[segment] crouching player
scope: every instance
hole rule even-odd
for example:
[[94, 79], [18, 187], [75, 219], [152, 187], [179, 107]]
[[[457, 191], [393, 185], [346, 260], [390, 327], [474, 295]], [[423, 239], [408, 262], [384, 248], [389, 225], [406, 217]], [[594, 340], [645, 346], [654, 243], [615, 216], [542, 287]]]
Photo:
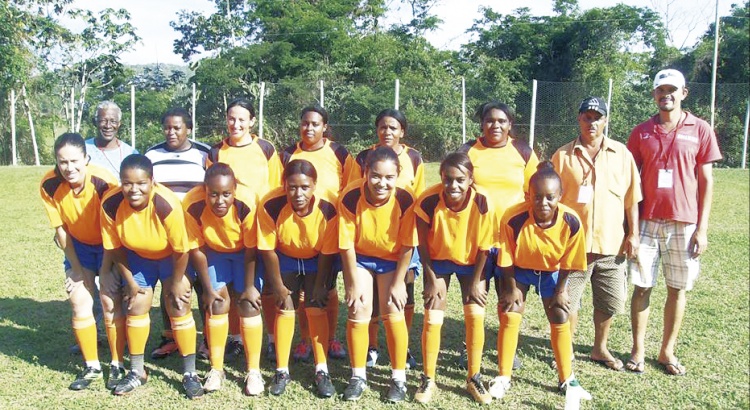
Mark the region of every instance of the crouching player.
[[489, 393], [496, 398], [502, 398], [510, 387], [513, 360], [518, 342], [518, 335], [527, 293], [530, 286], [534, 285], [543, 302], [546, 315], [550, 323], [552, 345], [558, 372], [559, 389], [566, 394], [566, 400], [583, 398], [588, 400], [592, 397], [579, 384], [572, 371], [572, 340], [568, 318], [569, 300], [567, 289], [568, 274], [572, 271], [586, 269], [586, 256], [585, 235], [579, 218], [572, 209], [558, 202], [562, 195], [560, 178], [549, 160], [539, 164], [536, 172], [529, 180], [529, 200], [513, 206], [506, 211], [500, 224], [500, 249], [497, 264], [501, 268], [504, 287], [498, 302], [501, 308], [498, 341], [499, 376], [490, 382]]

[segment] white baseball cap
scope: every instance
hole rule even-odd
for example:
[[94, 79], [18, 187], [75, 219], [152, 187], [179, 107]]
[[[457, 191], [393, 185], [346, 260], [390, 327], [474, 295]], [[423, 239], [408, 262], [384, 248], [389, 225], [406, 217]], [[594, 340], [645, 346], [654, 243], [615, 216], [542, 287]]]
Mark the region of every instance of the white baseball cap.
[[679, 89], [685, 87], [685, 79], [683, 75], [680, 71], [673, 69], [666, 69], [658, 72], [654, 79], [653, 85], [653, 89], [655, 89], [662, 85], [671, 85]]

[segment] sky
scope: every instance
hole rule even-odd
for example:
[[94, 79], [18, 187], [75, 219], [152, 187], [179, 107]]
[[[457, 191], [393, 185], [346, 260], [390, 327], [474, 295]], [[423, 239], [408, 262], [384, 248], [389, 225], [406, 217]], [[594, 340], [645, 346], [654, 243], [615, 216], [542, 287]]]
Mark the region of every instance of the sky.
[[[143, 39], [132, 51], [124, 54], [120, 60], [127, 65], [156, 63], [177, 64], [185, 64], [179, 55], [173, 53], [173, 42], [179, 34], [169, 26], [170, 21], [176, 20], [178, 11], [187, 9], [208, 15], [216, 10], [212, 0], [131, 0], [114, 5], [100, 0], [74, 0], [72, 7], [97, 11], [107, 7], [124, 7], [131, 13], [131, 22], [136, 28], [136, 33]], [[503, 14], [509, 14], [519, 7], [519, 2], [503, 0], [440, 0], [431, 12], [444, 21], [437, 30], [426, 35], [427, 39], [437, 48], [454, 50], [471, 39], [465, 32], [480, 15], [480, 8], [491, 6], [494, 10]], [[649, 7], [665, 15], [671, 16], [668, 26], [674, 45], [678, 47], [691, 47], [714, 20], [716, 2], [705, 0], [629, 0], [627, 4], [640, 7]], [[531, 0], [520, 4], [530, 8], [532, 15], [552, 15], [553, 0]], [[584, 10], [596, 7], [611, 7], [622, 1], [613, 0], [578, 0], [579, 7]], [[386, 22], [407, 22], [410, 18], [410, 10], [391, 7]], [[728, 15], [732, 4], [741, 0], [718, 0], [720, 16]], [[398, 5], [398, 0], [388, 0], [389, 4]]]

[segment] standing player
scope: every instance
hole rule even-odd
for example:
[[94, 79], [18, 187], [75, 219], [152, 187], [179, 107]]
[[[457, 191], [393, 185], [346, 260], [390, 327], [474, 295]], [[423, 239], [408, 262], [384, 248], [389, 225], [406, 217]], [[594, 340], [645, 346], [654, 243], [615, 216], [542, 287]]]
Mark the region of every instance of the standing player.
[[658, 114], [634, 128], [627, 144], [639, 168], [643, 186], [643, 199], [640, 215], [640, 244], [636, 261], [630, 265], [631, 280], [635, 286], [631, 302], [633, 345], [630, 359], [626, 366], [628, 370], [641, 373], [645, 370], [645, 336], [650, 308], [650, 294], [657, 281], [659, 267], [661, 263], [667, 287], [667, 297], [664, 310], [664, 324], [662, 345], [657, 359], [668, 375], [686, 375], [686, 370], [674, 353], [686, 306], [686, 292], [692, 289], [699, 272], [699, 257], [707, 249], [707, 232], [713, 192], [712, 164], [722, 159], [715, 134], [708, 123], [683, 110], [681, 106], [688, 93], [683, 74], [673, 68], [657, 72], [653, 84], [653, 98], [659, 110]]
[[[362, 151], [356, 156], [355, 167], [351, 174], [350, 182], [365, 176], [364, 172], [367, 155], [375, 149], [383, 146], [392, 148], [398, 156], [400, 167], [400, 171], [396, 183], [397, 187], [410, 190], [416, 198], [425, 190], [424, 165], [421, 154], [416, 150], [400, 142], [407, 132], [407, 120], [403, 113], [394, 109], [387, 109], [380, 112], [376, 118], [375, 124], [379, 142], [368, 149]], [[407, 329], [411, 329], [411, 325], [413, 320], [415, 303], [414, 298], [414, 281], [421, 268], [418, 253], [415, 249], [410, 263], [406, 278], [406, 282], [408, 298], [405, 310]], [[372, 367], [377, 363], [378, 355], [378, 339], [379, 321], [378, 306], [376, 305], [373, 312], [374, 316], [369, 329], [368, 367]], [[408, 349], [407, 354], [407, 368], [416, 367], [416, 361]]]
[[144, 352], [150, 329], [149, 311], [153, 297], [153, 289], [159, 280], [169, 291], [167, 308], [171, 321], [174, 336], [183, 359], [183, 384], [187, 397], [193, 399], [203, 395], [203, 389], [195, 369], [196, 330], [190, 307], [190, 282], [185, 274], [188, 261], [188, 240], [181, 203], [172, 191], [153, 181], [153, 167], [149, 159], [142, 155], [134, 154], [123, 160], [120, 173], [122, 186], [109, 192], [102, 201], [102, 235], [105, 254], [112, 257], [122, 277], [121, 291], [127, 307], [127, 320], [126, 329], [130, 358], [131, 370], [114, 389], [114, 395], [123, 395], [131, 392], [147, 382], [147, 374], [144, 368]]
[[492, 398], [481, 380], [480, 367], [484, 341], [484, 322], [487, 293], [484, 270], [489, 249], [493, 246], [492, 218], [487, 197], [474, 188], [473, 167], [467, 155], [463, 153], [451, 153], [440, 164], [441, 183], [428, 188], [417, 201], [415, 206], [416, 224], [419, 240], [420, 255], [424, 269], [424, 323], [422, 335], [422, 346], [424, 370], [420, 386], [415, 395], [415, 401], [422, 403], [429, 403], [436, 389], [435, 376], [441, 337], [440, 333], [447, 301], [446, 297], [451, 276], [454, 272], [460, 285], [463, 305], [468, 359], [467, 390], [478, 403], [488, 404]]
[[[85, 363], [85, 369], [70, 386], [71, 391], [87, 389], [91, 382], [103, 378], [97, 350], [97, 332], [93, 309], [95, 286], [94, 279], [101, 269], [111, 270], [111, 258], [103, 262], [103, 250], [99, 218], [102, 197], [110, 189], [118, 185], [111, 173], [88, 162], [84, 140], [79, 134], [66, 133], [56, 139], [54, 149], [56, 164], [54, 169], [45, 174], [40, 185], [40, 193], [51, 225], [55, 230], [56, 243], [64, 250], [65, 286], [73, 311], [72, 326]], [[113, 349], [110, 380], [118, 380], [121, 376], [122, 358]]]
[[[562, 180], [562, 203], [573, 209], [580, 216], [586, 238], [587, 261], [588, 271], [574, 271], [569, 276], [570, 312], [571, 335], [575, 335], [581, 301], [587, 282], [591, 281], [594, 310], [593, 317], [595, 336], [590, 359], [618, 372], [624, 364], [611, 354], [607, 346], [609, 331], [614, 315], [623, 312], [627, 296], [627, 258], [634, 258], [638, 248], [638, 203], [641, 199], [640, 180], [634, 160], [625, 145], [603, 135], [607, 122], [608, 106], [600, 97], [590, 97], [583, 100], [579, 108], [578, 121], [580, 133], [578, 138], [558, 149], [551, 159]], [[626, 236], [623, 226], [625, 219], [629, 230]]]
[[[172, 108], [163, 114], [161, 120], [165, 141], [151, 147], [145, 152], [145, 156], [151, 160], [154, 168], [154, 180], [170, 189], [182, 200], [190, 189], [202, 184], [204, 178], [206, 162], [210, 147], [198, 141], [191, 141], [188, 137], [193, 127], [192, 118], [189, 112], [182, 108]], [[160, 307], [163, 324], [162, 340], [159, 346], [151, 352], [151, 359], [159, 359], [164, 358], [177, 351], [177, 345], [173, 339], [166, 307], [164, 288], [162, 288], [160, 299]], [[202, 295], [201, 281], [194, 281], [193, 284], [199, 301]], [[205, 339], [199, 349], [199, 353], [208, 358]], [[205, 313], [203, 309], [203, 304], [199, 304], [201, 319], [205, 329]]]
[[328, 372], [326, 350], [329, 346], [329, 320], [326, 312], [320, 302], [325, 302], [330, 286], [334, 258], [338, 250], [338, 235], [335, 206], [323, 191], [318, 194], [317, 185], [318, 175], [312, 164], [306, 160], [296, 159], [286, 164], [284, 172], [284, 186], [268, 193], [261, 202], [258, 213], [258, 249], [266, 267], [266, 276], [272, 288], [279, 311], [276, 317], [276, 372], [271, 382], [270, 393], [274, 395], [282, 395], [291, 379], [288, 366], [289, 356], [294, 331], [295, 311], [299, 306], [300, 292], [304, 290], [306, 301], [305, 313], [308, 317], [312, 348], [315, 358], [315, 383], [318, 394], [322, 397], [331, 397], [335, 391]]
[[521, 321], [529, 288], [533, 284], [542, 300], [546, 315], [550, 323], [551, 341], [557, 365], [559, 389], [566, 393], [566, 401], [592, 398], [581, 386], [572, 371], [573, 348], [568, 318], [569, 304], [567, 281], [570, 271], [586, 269], [585, 235], [578, 217], [572, 209], [559, 203], [561, 196], [561, 180], [549, 161], [539, 164], [539, 169], [531, 178], [529, 184], [529, 200], [510, 207], [503, 216], [500, 226], [500, 245], [497, 264], [502, 270], [502, 276], [495, 279], [505, 281], [498, 303], [500, 307], [500, 326], [498, 334], [498, 358], [499, 376], [490, 382], [489, 393], [496, 398], [502, 398], [510, 387], [513, 360], [516, 351]]
[[205, 182], [189, 191], [183, 202], [190, 249], [190, 260], [198, 275], [199, 281], [203, 283], [204, 291], [200, 301], [208, 315], [207, 339], [210, 350], [211, 369], [205, 379], [204, 388], [205, 392], [213, 392], [220, 389], [225, 378], [224, 365], [224, 350], [229, 328], [229, 312], [231, 304], [237, 305], [241, 323], [241, 329], [246, 361], [245, 393], [252, 396], [262, 394], [263, 382], [260, 372], [260, 357], [262, 342], [262, 324], [259, 307], [261, 278], [255, 276], [256, 247], [256, 229], [255, 224], [257, 196], [243, 188], [238, 188], [233, 172], [227, 164], [217, 163], [209, 167], [205, 174]]
[[[328, 113], [324, 108], [316, 105], [303, 108], [300, 115], [299, 133], [300, 141], [281, 152], [282, 163], [285, 168], [291, 160], [302, 159], [312, 162], [318, 176], [316, 183], [316, 192], [322, 194], [335, 203], [339, 194], [346, 185], [355, 164], [347, 149], [343, 146], [329, 139], [330, 131], [328, 127]], [[333, 358], [341, 359], [345, 357], [345, 351], [341, 342], [336, 337], [339, 310], [338, 295], [336, 287], [337, 277], [330, 281], [331, 286], [325, 306], [328, 315], [329, 333], [328, 355]], [[308, 343], [309, 338], [306, 331], [306, 316], [299, 313], [304, 311], [305, 304], [303, 300], [298, 311], [302, 336], [300, 343], [294, 350], [293, 356], [297, 360], [306, 360], [310, 355], [311, 347]]]
[[[368, 339], [368, 329], [374, 304], [378, 303], [385, 329], [392, 370], [391, 386], [386, 396], [386, 401], [399, 402], [406, 399], [406, 362], [408, 343], [408, 332], [403, 312], [408, 298], [404, 280], [417, 239], [413, 218], [413, 197], [409, 191], [396, 186], [400, 168], [398, 157], [392, 148], [378, 147], [369, 153], [365, 162], [365, 178], [346, 187], [339, 200], [339, 248], [341, 253], [348, 310], [347, 339], [352, 371], [352, 376], [343, 394], [343, 400], [358, 400], [366, 388], [366, 370]], [[374, 301], [374, 289], [377, 289], [378, 301]]]

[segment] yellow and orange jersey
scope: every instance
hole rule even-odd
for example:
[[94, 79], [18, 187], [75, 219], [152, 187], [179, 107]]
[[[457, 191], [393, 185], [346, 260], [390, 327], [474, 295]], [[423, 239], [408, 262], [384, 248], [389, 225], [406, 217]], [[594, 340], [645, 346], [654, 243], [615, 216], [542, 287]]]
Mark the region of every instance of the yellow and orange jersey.
[[413, 209], [414, 199], [409, 190], [397, 187], [387, 202], [381, 206], [375, 207], [367, 202], [365, 194], [366, 187], [364, 180], [360, 180], [347, 186], [340, 197], [338, 206], [339, 214], [339, 250], [347, 250], [353, 248], [357, 254], [393, 261], [397, 261], [400, 255], [401, 246], [413, 247], [418, 245], [418, 240], [414, 223], [414, 214]]
[[178, 197], [169, 189], [158, 183], [154, 183], [146, 207], [141, 210], [134, 210], [125, 198], [121, 187], [109, 191], [105, 196], [102, 202], [101, 222], [103, 246], [108, 250], [124, 247], [136, 253], [143, 258], [154, 260], [162, 259], [169, 256], [173, 253], [184, 253], [189, 251], [189, 244], [182, 205]]
[[207, 158], [206, 168], [215, 163], [219, 162], [227, 164], [231, 167], [239, 184], [256, 193], [260, 196], [281, 185], [282, 166], [273, 144], [254, 135], [251, 143], [241, 146], [233, 146], [229, 144], [228, 139], [223, 140], [212, 147]]
[[554, 217], [552, 225], [546, 228], [540, 228], [535, 221], [530, 203], [523, 202], [509, 208], [503, 216], [500, 228], [500, 247], [496, 266], [505, 267], [515, 266], [526, 269], [542, 271], [571, 270], [586, 270], [587, 266], [585, 232], [578, 216], [573, 209], [560, 203]]
[[347, 184], [350, 178], [352, 171], [355, 166], [354, 160], [346, 148], [342, 145], [324, 138], [324, 145], [320, 149], [313, 151], [306, 151], [301, 148], [301, 142], [291, 146], [280, 153], [282, 164], [284, 168], [290, 161], [297, 159], [303, 159], [308, 161], [313, 164], [317, 173], [316, 192], [324, 193], [327, 197], [332, 199], [337, 198], [339, 194]]
[[258, 250], [277, 250], [289, 257], [303, 259], [308, 259], [316, 256], [321, 253], [326, 254], [334, 254], [338, 252], [337, 210], [334, 204], [325, 194], [315, 195], [312, 199], [313, 203], [311, 211], [308, 215], [300, 216], [295, 213], [288, 201], [285, 190], [281, 188], [277, 188], [266, 195], [261, 201], [258, 212], [257, 221]]
[[528, 185], [530, 177], [535, 173], [539, 161], [536, 155], [526, 142], [509, 137], [508, 143], [502, 147], [493, 148], [485, 146], [481, 138], [466, 143], [458, 150], [468, 155], [474, 167], [473, 175], [475, 184], [487, 193], [500, 218], [508, 207], [525, 200], [525, 192], [528, 192]]
[[494, 244], [493, 221], [488, 197], [472, 187], [467, 193], [469, 197], [465, 207], [461, 210], [456, 212], [446, 206], [443, 193], [444, 189], [442, 184], [436, 184], [429, 188], [418, 198], [414, 208], [415, 215], [429, 226], [428, 239], [428, 249], [432, 260], [450, 261], [459, 265], [474, 265], [478, 251], [488, 251]]
[[[422, 157], [420, 152], [402, 143], [403, 149], [398, 157], [401, 169], [396, 182], [397, 187], [401, 188], [408, 189], [417, 197], [424, 191], [425, 187], [424, 165]], [[368, 153], [380, 145], [374, 145], [368, 149], [362, 151], [356, 156], [354, 168], [349, 179], [349, 183], [356, 181], [364, 176], [365, 163]]]
[[85, 180], [82, 190], [77, 194], [73, 192], [68, 182], [57, 177], [53, 169], [47, 172], [40, 183], [40, 194], [51, 226], [55, 228], [63, 226], [67, 232], [77, 240], [88, 245], [98, 245], [102, 243], [100, 224], [101, 201], [107, 191], [118, 186], [118, 180], [107, 170], [94, 165], [86, 165]]
[[255, 225], [258, 199], [256, 195], [241, 186], [237, 187], [233, 204], [224, 217], [216, 216], [206, 201], [205, 185], [199, 185], [189, 191], [183, 200], [183, 208], [185, 215], [185, 222], [189, 240], [189, 248], [194, 249], [206, 245], [214, 251], [228, 253], [256, 247], [257, 243], [256, 229]]

